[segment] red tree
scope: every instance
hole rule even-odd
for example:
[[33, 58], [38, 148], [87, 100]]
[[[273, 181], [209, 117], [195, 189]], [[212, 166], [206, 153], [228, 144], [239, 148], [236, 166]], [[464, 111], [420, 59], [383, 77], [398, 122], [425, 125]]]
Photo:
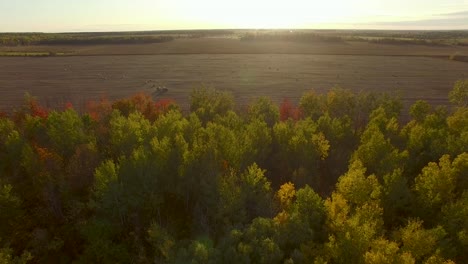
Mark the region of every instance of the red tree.
[[283, 101], [280, 106], [280, 119], [281, 121], [285, 121], [289, 119], [295, 120], [296, 121], [300, 119], [302, 115], [300, 110], [299, 107], [293, 105], [288, 98], [284, 98]]

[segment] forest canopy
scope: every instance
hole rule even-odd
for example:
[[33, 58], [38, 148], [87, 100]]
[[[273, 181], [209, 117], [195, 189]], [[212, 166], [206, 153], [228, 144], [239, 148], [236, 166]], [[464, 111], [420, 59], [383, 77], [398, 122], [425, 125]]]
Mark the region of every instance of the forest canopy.
[[256, 99], [245, 109], [236, 106], [232, 95], [223, 91], [205, 88], [193, 90], [190, 111], [186, 114], [171, 100], [154, 100], [150, 95], [140, 94], [116, 101], [102, 100], [89, 102], [85, 111], [77, 111], [69, 103], [62, 109], [46, 109], [35, 98], [28, 96], [20, 108], [0, 115], [0, 263], [370, 263], [468, 263], [468, 79], [456, 83], [449, 95], [452, 105], [447, 107], [433, 106], [424, 101], [416, 101], [405, 114], [400, 100], [392, 95], [354, 92], [337, 88], [323, 94], [312, 92], [304, 94], [297, 105], [286, 99], [279, 106], [266, 97]]

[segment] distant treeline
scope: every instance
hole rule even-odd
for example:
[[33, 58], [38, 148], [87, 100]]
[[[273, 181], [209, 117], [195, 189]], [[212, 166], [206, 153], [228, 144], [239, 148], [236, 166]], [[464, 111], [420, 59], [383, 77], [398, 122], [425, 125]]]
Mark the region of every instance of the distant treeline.
[[231, 30], [170, 30], [168, 31], [151, 31], [107, 32], [91, 32], [69, 33], [0, 33], [0, 46], [16, 46], [39, 45], [88, 45], [111, 44], [134, 44], [157, 43], [165, 42], [174, 40], [176, 38], [186, 38], [203, 37], [225, 35], [231, 35], [235, 32]]
[[407, 44], [418, 45], [428, 45], [432, 46], [453, 45], [468, 46], [468, 31], [396, 31], [374, 30], [296, 30], [274, 29], [252, 30], [224, 29], [222, 30], [183, 30], [149, 31], [107, 32], [52, 33], [0, 33], [0, 46], [52, 45], [88, 45], [111, 44], [137, 44], [166, 42], [178, 38], [195, 38], [227, 36], [236, 37], [243, 41], [276, 41], [274, 40], [301, 42], [332, 42], [339, 43], [347, 41], [362, 41], [380, 44], [407, 45]]
[[[468, 31], [385, 31], [378, 30], [374, 31], [356, 31], [348, 32], [348, 40], [357, 40], [380, 44], [407, 45], [426, 45], [433, 46], [456, 45], [464, 46], [468, 45]], [[334, 34], [342, 34], [346, 35], [346, 32], [341, 32], [341, 31]]]
[[154, 36], [144, 35], [96, 35], [96, 33], [87, 34], [4, 34], [0, 35], [0, 46], [16, 46], [39, 45], [88, 45], [111, 44], [134, 44], [157, 43], [172, 41], [175, 37], [166, 35], [158, 35]]
[[468, 38], [468, 31], [416, 31], [412, 30], [402, 31], [396, 30], [398, 31], [370, 30], [359, 30], [355, 31], [337, 31], [340, 33], [344, 34], [347, 32], [353, 35], [357, 35], [370, 37], [391, 38], [401, 38], [420, 39], [427, 40], [432, 39], [430, 40], [445, 39], [459, 39]]
[[456, 45], [464, 46], [468, 45], [468, 31], [404, 31], [362, 30], [248, 30], [240, 33], [240, 39], [250, 41], [255, 40], [270, 41], [277, 40], [303, 42], [334, 42], [336, 43], [348, 41], [361, 41], [379, 44], [404, 45], [424, 45], [433, 46]]
[[315, 33], [299, 32], [283, 32], [262, 32], [248, 33], [241, 35], [240, 39], [244, 41], [270, 41], [275, 40], [288, 41], [311, 42], [342, 42], [344, 41], [342, 37]]
[[373, 43], [381, 44], [400, 45], [418, 45], [437, 46], [445, 46], [446, 44], [442, 42], [422, 39], [408, 39], [388, 38], [379, 38], [377, 39], [371, 39], [367, 40], [368, 42]]

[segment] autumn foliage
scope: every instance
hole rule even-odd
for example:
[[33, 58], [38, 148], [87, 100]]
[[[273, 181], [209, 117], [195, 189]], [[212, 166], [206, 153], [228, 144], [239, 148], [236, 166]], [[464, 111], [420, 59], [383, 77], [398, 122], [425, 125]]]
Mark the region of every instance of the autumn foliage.
[[44, 107], [40, 105], [40, 104], [36, 99], [32, 98], [30, 100], [26, 102], [29, 111], [32, 116], [43, 118], [47, 118], [48, 114], [48, 110]]
[[162, 99], [158, 101], [154, 102], [151, 95], [143, 93], [139, 93], [129, 98], [118, 100], [112, 103], [112, 109], [116, 109], [120, 111], [123, 115], [128, 115], [132, 112], [137, 111], [141, 113], [149, 120], [154, 121], [159, 115], [163, 114], [176, 105], [173, 100], [167, 99]]
[[104, 98], [101, 98], [97, 101], [91, 100], [86, 103], [86, 112], [92, 119], [96, 121], [100, 121], [103, 117], [108, 115], [111, 113], [112, 109], [112, 103], [107, 98], [103, 97]]
[[450, 95], [453, 106], [437, 107], [419, 100], [409, 110], [410, 121], [401, 120], [402, 103], [396, 98], [388, 95], [352, 92], [344, 89], [332, 89], [327, 94], [306, 93], [296, 107], [287, 98], [278, 105], [268, 98], [259, 98], [251, 102], [246, 112], [236, 111], [233, 95], [212, 89], [196, 89], [191, 96], [190, 113], [183, 113], [172, 100], [154, 100], [147, 93], [113, 101], [104, 98], [87, 103], [86, 109], [79, 111], [70, 105], [56, 109], [46, 109], [30, 96], [23, 106], [0, 118], [0, 263], [397, 263], [468, 263], [468, 111], [466, 104], [466, 81], [462, 81]]
[[289, 119], [297, 121], [301, 118], [302, 113], [300, 108], [296, 106], [294, 106], [288, 98], [284, 98], [280, 106], [280, 119], [281, 121], [285, 121]]

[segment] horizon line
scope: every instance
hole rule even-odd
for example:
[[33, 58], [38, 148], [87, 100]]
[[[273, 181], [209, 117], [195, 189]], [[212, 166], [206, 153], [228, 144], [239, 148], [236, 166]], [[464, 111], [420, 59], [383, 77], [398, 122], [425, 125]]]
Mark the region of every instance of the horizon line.
[[432, 31], [436, 32], [451, 31], [468, 31], [468, 28], [462, 29], [409, 29], [397, 28], [393, 29], [385, 28], [358, 28], [360, 29], [352, 28], [198, 28], [196, 29], [161, 29], [139, 30], [102, 30], [90, 31], [86, 30], [66, 31], [0, 31], [0, 34], [62, 34], [85, 33], [120, 33], [143, 32], [163, 32], [202, 31], [219, 31], [223, 30], [230, 31], [241, 31], [239, 30], [256, 31], [270, 30], [287, 31], [295, 30], [302, 31], [300, 30], [309, 31], [341, 31], [339, 30], [348, 31]]

